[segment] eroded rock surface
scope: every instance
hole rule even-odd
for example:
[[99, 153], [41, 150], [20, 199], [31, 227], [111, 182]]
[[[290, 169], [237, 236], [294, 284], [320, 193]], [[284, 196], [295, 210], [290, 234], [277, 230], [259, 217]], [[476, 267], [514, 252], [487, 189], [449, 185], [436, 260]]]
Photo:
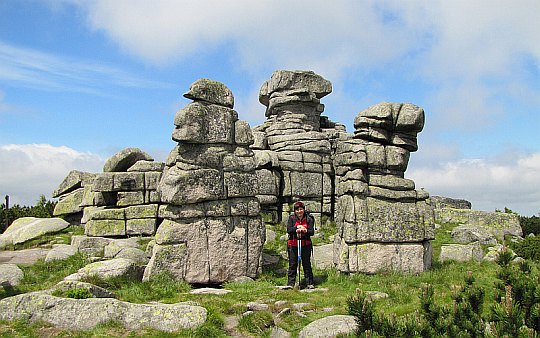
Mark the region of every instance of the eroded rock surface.
[[96, 298], [80, 299], [62, 298], [42, 293], [27, 293], [0, 300], [0, 320], [28, 320], [32, 322], [41, 321], [60, 328], [75, 330], [88, 330], [105, 323], [112, 321], [117, 322], [129, 330], [137, 330], [145, 328], [151, 328], [168, 332], [173, 332], [186, 328], [195, 328], [206, 321], [207, 313], [206, 309], [191, 303], [161, 304], [133, 304], [110, 298]]
[[175, 128], [171, 137], [178, 143], [169, 156], [163, 175], [158, 186], [162, 204], [159, 208], [159, 216], [163, 221], [156, 233], [152, 256], [143, 276], [147, 279], [156, 274], [167, 272], [178, 278], [192, 283], [219, 284], [241, 276], [256, 277], [262, 270], [262, 249], [265, 239], [265, 227], [260, 216], [260, 206], [256, 197], [257, 177], [255, 173], [255, 156], [248, 146], [254, 142], [249, 125], [239, 119], [236, 111], [232, 109], [234, 100], [230, 91], [226, 86], [215, 82], [199, 80], [193, 84], [186, 96], [194, 101], [177, 112], [174, 120]]
[[412, 104], [392, 103], [383, 102], [360, 112], [355, 119], [355, 133], [352, 139], [338, 140], [334, 160], [336, 194], [335, 215], [338, 231], [334, 243], [334, 258], [338, 270], [346, 272], [362, 272], [373, 273], [387, 269], [415, 273], [422, 272], [431, 266], [431, 241], [434, 237], [434, 214], [429, 199], [429, 194], [422, 190], [416, 192], [414, 181], [404, 178], [411, 151], [417, 151], [417, 133], [423, 129], [424, 121], [424, 110]]

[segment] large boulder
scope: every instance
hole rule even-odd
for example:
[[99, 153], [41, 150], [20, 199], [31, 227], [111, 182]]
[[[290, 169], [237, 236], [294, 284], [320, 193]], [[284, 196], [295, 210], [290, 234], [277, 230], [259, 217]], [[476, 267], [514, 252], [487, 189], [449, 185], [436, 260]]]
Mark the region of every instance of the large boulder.
[[333, 254], [333, 244], [324, 244], [326, 245], [314, 246], [313, 249], [313, 264], [316, 268], [321, 269], [329, 269], [334, 267]]
[[88, 184], [91, 184], [95, 177], [95, 174], [91, 173], [83, 172], [76, 170], [71, 170], [68, 174], [64, 180], [60, 184], [56, 190], [52, 193], [52, 197], [56, 198], [62, 195], [66, 194], [75, 190], [83, 187]]
[[85, 188], [79, 188], [75, 190], [61, 196], [58, 202], [55, 207], [53, 214], [55, 216], [60, 216], [73, 214], [77, 214], [83, 210], [82, 206], [85, 195]]
[[355, 317], [350, 315], [332, 315], [334, 316], [329, 316], [316, 320], [312, 322], [302, 329], [298, 336], [300, 338], [326, 338], [335, 337], [340, 334], [346, 335], [354, 333], [357, 327], [357, 325]]
[[183, 329], [192, 329], [198, 327], [206, 321], [207, 315], [206, 309], [191, 303], [161, 304], [133, 304], [110, 298], [95, 298], [81, 299], [61, 298], [42, 293], [27, 293], [0, 300], [0, 320], [27, 320], [31, 322], [43, 322], [58, 328], [74, 330], [90, 330], [101, 324], [109, 322], [116, 322], [129, 330], [137, 330], [149, 328], [167, 332], [174, 332]]
[[212, 80], [203, 78], [198, 80], [191, 84], [189, 91], [184, 94], [184, 97], [191, 99], [195, 101], [203, 101], [219, 105], [230, 108], [233, 108], [234, 104], [234, 97], [232, 93], [229, 88], [222, 83]]
[[265, 82], [260, 89], [259, 100], [264, 105], [268, 106], [270, 97], [276, 92], [291, 91], [303, 89], [307, 92], [311, 92], [314, 93], [315, 97], [320, 99], [332, 92], [332, 86], [331, 82], [318, 75], [311, 71], [300, 71], [278, 70], [273, 73], [270, 80]]
[[408, 273], [420, 273], [428, 269], [431, 265], [431, 254], [432, 252], [431, 243], [427, 241], [423, 243], [391, 243], [387, 244], [377, 243], [369, 243], [349, 245], [340, 240], [337, 236], [334, 245], [334, 260], [339, 271], [354, 272], [361, 272], [370, 274], [374, 274], [381, 271], [398, 271]]
[[103, 279], [107, 279], [117, 277], [124, 277], [136, 280], [141, 280], [142, 278], [143, 268], [134, 261], [129, 259], [120, 258], [113, 259], [91, 263], [78, 270], [78, 272], [65, 278], [65, 280], [78, 281], [91, 277], [96, 276]]
[[451, 235], [454, 240], [458, 243], [463, 244], [467, 244], [475, 242], [478, 242], [482, 244], [497, 244], [497, 236], [502, 240], [503, 234], [497, 231], [493, 231], [489, 227], [466, 225], [462, 225], [456, 227], [452, 229]]
[[452, 244], [442, 245], [439, 260], [441, 262], [447, 261], [451, 260], [460, 262], [464, 262], [473, 260], [480, 261], [483, 259], [484, 253], [482, 248], [479, 243], [462, 245], [464, 244]]
[[71, 245], [75, 247], [77, 251], [87, 255], [100, 256], [104, 256], [104, 248], [114, 240], [109, 238], [99, 237], [92, 237], [84, 235], [77, 235], [72, 237]]
[[435, 209], [435, 218], [438, 222], [445, 223], [455, 223], [469, 226], [470, 227], [480, 227], [494, 235], [494, 236], [500, 240], [506, 235], [522, 237], [522, 231], [519, 219], [519, 215], [499, 212], [490, 212], [466, 209], [459, 209], [443, 207], [444, 208]]
[[71, 245], [63, 244], [55, 244], [52, 249], [48, 252], [46, 257], [45, 258], [45, 262], [50, 262], [56, 260], [63, 260], [68, 258], [76, 254], [77, 252], [77, 248]]
[[24, 272], [15, 264], [0, 264], [0, 286], [7, 288], [13, 287], [19, 285], [21, 281], [24, 276]]
[[0, 235], [0, 249], [10, 244], [14, 245], [23, 243], [40, 237], [47, 234], [53, 234], [68, 228], [70, 224], [61, 218], [47, 218], [23, 217], [16, 220], [6, 229], [4, 233]]

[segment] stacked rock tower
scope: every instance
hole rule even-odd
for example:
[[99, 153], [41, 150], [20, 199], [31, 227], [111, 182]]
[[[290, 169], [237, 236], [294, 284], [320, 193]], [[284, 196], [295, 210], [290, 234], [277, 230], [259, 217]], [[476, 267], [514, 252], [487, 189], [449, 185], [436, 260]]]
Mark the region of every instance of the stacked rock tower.
[[254, 140], [247, 122], [239, 120], [237, 112], [233, 109], [234, 99], [230, 90], [221, 83], [205, 79], [201, 79], [193, 83], [184, 96], [194, 101], [177, 112], [174, 120], [175, 128], [171, 137], [179, 143], [170, 154], [158, 188], [162, 204], [159, 210], [159, 216], [164, 219], [156, 233], [152, 257], [146, 269], [144, 278], [149, 278], [154, 274], [165, 271], [190, 283], [217, 284], [242, 276], [256, 277], [262, 268], [262, 248], [265, 238], [265, 229], [260, 216], [259, 201], [255, 198], [256, 182], [254, 154], [248, 147]]
[[297, 200], [303, 200], [309, 210], [316, 219], [316, 223], [320, 224], [332, 218], [333, 174], [331, 155], [332, 155], [332, 145], [327, 134], [322, 131], [328, 124], [328, 119], [320, 117], [325, 107], [320, 102], [321, 98], [332, 92], [332, 86], [329, 81], [312, 72], [300, 71], [275, 71], [270, 79], [264, 83], [260, 89], [259, 100], [266, 108], [266, 121], [255, 129], [254, 134], [256, 141], [252, 147], [257, 155], [257, 169], [258, 181], [262, 183], [258, 195], [261, 202], [263, 211], [272, 216], [273, 221], [285, 219], [292, 209], [292, 204]]
[[354, 120], [355, 131], [354, 138], [338, 142], [334, 160], [336, 187], [336, 209], [335, 220], [339, 228], [334, 243], [334, 261], [339, 271], [372, 273], [382, 270], [393, 270], [418, 273], [426, 270], [431, 264], [431, 244], [430, 240], [434, 239], [434, 214], [429, 202], [429, 195], [424, 190], [416, 191], [414, 181], [403, 178], [411, 151], [417, 151], [417, 135], [424, 127], [424, 111], [415, 105], [396, 103], [380, 103], [360, 112]]

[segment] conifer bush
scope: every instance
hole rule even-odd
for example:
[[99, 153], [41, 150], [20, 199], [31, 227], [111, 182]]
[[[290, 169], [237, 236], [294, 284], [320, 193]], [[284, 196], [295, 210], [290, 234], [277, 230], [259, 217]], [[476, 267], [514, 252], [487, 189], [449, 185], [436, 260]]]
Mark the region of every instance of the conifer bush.
[[528, 261], [513, 264], [513, 254], [507, 250], [503, 250], [496, 261], [499, 266], [495, 288], [496, 292], [488, 311], [484, 311], [485, 301], [485, 291], [476, 285], [475, 280], [470, 271], [465, 278], [463, 286], [456, 286], [453, 291], [452, 305], [439, 305], [436, 300], [433, 286], [427, 283], [421, 287], [420, 298], [420, 309], [412, 315], [407, 315], [400, 317], [383, 315], [384, 313], [375, 311], [374, 304], [365, 297], [362, 293], [358, 292], [347, 300], [348, 309], [350, 314], [356, 317], [357, 325], [357, 336], [362, 337], [537, 337], [540, 332], [540, 278], [537, 265], [533, 265]]
[[530, 234], [539, 235], [540, 233], [540, 217], [536, 216], [529, 217], [521, 216], [520, 217], [520, 224], [522, 229], [523, 235], [524, 236], [526, 236]]
[[512, 248], [516, 253], [519, 256], [523, 258], [538, 261], [540, 261], [540, 236], [533, 237], [526, 237], [523, 241], [516, 243], [512, 243]]

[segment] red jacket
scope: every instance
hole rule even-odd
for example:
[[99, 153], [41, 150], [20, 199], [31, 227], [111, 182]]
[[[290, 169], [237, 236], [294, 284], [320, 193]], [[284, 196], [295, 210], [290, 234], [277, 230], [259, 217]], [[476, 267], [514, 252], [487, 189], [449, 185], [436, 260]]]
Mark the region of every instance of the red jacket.
[[311, 245], [311, 241], [310, 237], [314, 234], [314, 218], [306, 212], [301, 220], [297, 218], [295, 214], [292, 214], [289, 218], [287, 224], [288, 242], [288, 246], [298, 246], [298, 239], [296, 231], [298, 225], [302, 225], [307, 228], [307, 232], [302, 234], [301, 238], [301, 246]]

